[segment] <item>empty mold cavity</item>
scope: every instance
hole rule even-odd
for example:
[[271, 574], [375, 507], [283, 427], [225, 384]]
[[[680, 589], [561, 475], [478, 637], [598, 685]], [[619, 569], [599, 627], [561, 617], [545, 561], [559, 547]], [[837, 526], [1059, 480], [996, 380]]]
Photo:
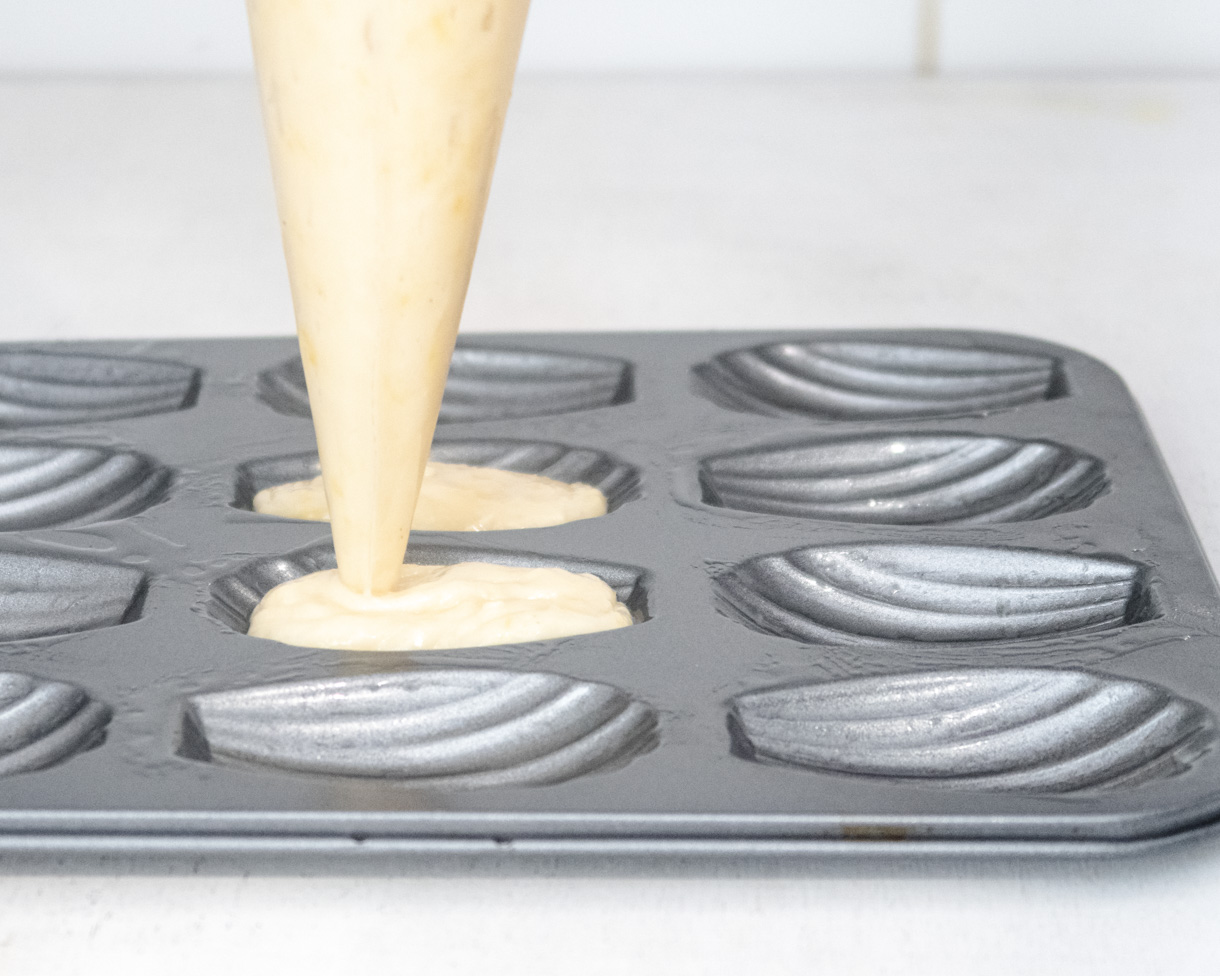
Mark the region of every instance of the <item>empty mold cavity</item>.
[[762, 690], [741, 695], [731, 702], [730, 725], [737, 751], [747, 757], [838, 773], [897, 778], [965, 789], [1051, 793], [1129, 786], [1181, 772], [1215, 743], [1215, 721], [1203, 707], [1151, 684], [1068, 670], [989, 668], [871, 677]]
[[[212, 582], [209, 608], [213, 617], [225, 625], [242, 633], [248, 631], [250, 616], [265, 594], [276, 586], [311, 573], [336, 568], [336, 562], [332, 543], [327, 539], [281, 556], [263, 557], [251, 561]], [[646, 576], [642, 569], [623, 565], [539, 554], [438, 544], [411, 542], [406, 557], [407, 562], [426, 565], [450, 565], [461, 562], [478, 561], [531, 568], [557, 567], [577, 573], [590, 573], [599, 577], [615, 590], [618, 600], [628, 607], [636, 624], [648, 619]]]
[[[489, 421], [559, 414], [627, 403], [634, 399], [631, 364], [616, 358], [561, 353], [475, 347], [459, 345], [453, 354], [438, 423]], [[302, 362], [297, 356], [259, 374], [259, 397], [279, 413], [303, 417], [311, 416]]]
[[0, 672], [0, 776], [39, 770], [59, 763], [102, 742], [112, 713], [109, 707], [94, 700], [80, 687], [64, 682], [40, 679], [20, 672]]
[[[569, 484], [586, 484], [598, 488], [606, 497], [608, 510], [612, 511], [638, 496], [640, 479], [638, 470], [607, 453], [546, 442], [493, 439], [485, 440], [437, 441], [432, 444], [431, 459], [439, 462], [471, 465], [540, 475]], [[237, 468], [233, 507], [253, 511], [253, 499], [258, 492], [277, 485], [314, 478], [321, 472], [317, 453], [303, 453], [246, 462]]]
[[176, 411], [193, 405], [197, 396], [201, 375], [198, 369], [170, 361], [122, 357], [24, 351], [0, 351], [0, 428], [107, 420]]
[[138, 618], [146, 588], [146, 577], [141, 571], [128, 567], [21, 552], [0, 551], [0, 642], [69, 634], [121, 624]]
[[862, 420], [955, 416], [986, 413], [1065, 395], [1065, 384], [1059, 361], [1049, 356], [986, 349], [870, 341], [816, 341], [801, 343], [777, 343], [723, 353], [694, 368], [696, 391], [719, 405], [739, 411], [830, 420]]
[[1084, 508], [1108, 487], [1104, 465], [1100, 460], [1053, 443], [961, 434], [875, 436], [748, 451], [704, 459], [698, 470], [704, 503], [744, 511], [818, 519], [895, 525], [974, 524], [1026, 521]]
[[452, 668], [322, 679], [203, 694], [190, 698], [184, 717], [181, 754], [201, 761], [228, 760], [302, 773], [407, 780], [413, 785], [443, 788], [515, 787], [550, 784], [621, 765], [656, 744], [656, 714], [615, 687], [552, 674]]
[[1154, 617], [1146, 566], [1122, 559], [1015, 548], [886, 543], [810, 547], [751, 559], [725, 572], [714, 581], [719, 608], [761, 632], [810, 643], [835, 645], [886, 642], [975, 642], [1024, 639], [1113, 629]]
[[0, 443], [0, 532], [87, 524], [135, 515], [163, 499], [173, 479], [171, 471], [143, 454], [95, 447], [42, 444]]

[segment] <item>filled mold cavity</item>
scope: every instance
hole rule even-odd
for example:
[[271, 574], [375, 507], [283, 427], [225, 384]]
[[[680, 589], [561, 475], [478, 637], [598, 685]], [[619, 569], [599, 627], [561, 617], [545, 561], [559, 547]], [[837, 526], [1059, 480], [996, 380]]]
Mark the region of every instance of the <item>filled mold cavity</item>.
[[134, 417], [175, 411], [194, 406], [202, 377], [199, 369], [170, 361], [123, 357], [29, 351], [0, 351], [0, 427], [66, 424]]
[[899, 525], [964, 525], [1028, 521], [1084, 508], [1106, 490], [1108, 482], [1104, 464], [1096, 458], [1050, 442], [961, 434], [899, 434], [807, 443], [727, 454], [703, 460], [698, 471], [704, 504], [755, 513], [847, 522]]
[[[331, 540], [324, 540], [280, 556], [264, 557], [249, 561], [234, 571], [215, 580], [210, 589], [209, 613], [219, 622], [241, 633], [248, 632], [252, 613], [266, 594], [276, 586], [307, 575], [337, 567]], [[424, 565], [452, 565], [464, 562], [483, 562], [528, 568], [556, 567], [574, 573], [590, 573], [605, 582], [630, 612], [635, 624], [649, 620], [647, 573], [641, 568], [610, 563], [524, 552], [411, 542], [406, 555], [406, 562]]]
[[959, 416], [984, 414], [1062, 396], [1067, 392], [1062, 365], [1055, 357], [982, 348], [876, 341], [816, 341], [775, 343], [723, 353], [693, 368], [695, 392], [725, 408], [746, 412], [832, 421], [848, 421]]
[[14, 551], [0, 551], [0, 642], [71, 634], [131, 622], [140, 616], [147, 585], [146, 574], [133, 568], [85, 560]]
[[104, 739], [112, 713], [108, 706], [92, 699], [84, 689], [66, 682], [40, 679], [21, 672], [0, 672], [0, 776], [36, 771], [58, 764], [81, 752], [99, 746]]
[[822, 771], [896, 779], [969, 790], [1056, 793], [1126, 787], [1180, 773], [1216, 744], [1215, 718], [1198, 703], [1179, 698], [1160, 686], [1073, 670], [987, 668], [879, 676], [774, 688], [746, 693], [732, 700], [728, 719], [736, 753], [748, 758]]
[[[453, 353], [438, 424], [502, 420], [560, 414], [629, 403], [634, 397], [631, 364], [619, 358], [562, 353], [481, 347], [459, 344]], [[309, 418], [310, 410], [302, 362], [299, 355], [260, 373], [258, 386], [259, 398], [279, 413]]]
[[[596, 488], [605, 496], [607, 514], [640, 495], [640, 475], [638, 469], [605, 452], [549, 442], [500, 439], [436, 441], [432, 444], [431, 461], [483, 467], [542, 476], [566, 484], [584, 484]], [[232, 506], [253, 512], [255, 495], [274, 486], [313, 479], [321, 473], [318, 454], [310, 452], [255, 460], [238, 465]]]
[[833, 645], [897, 642], [975, 642], [1016, 640], [1111, 630], [1150, 619], [1156, 615], [1146, 566], [1120, 558], [1017, 548], [891, 543], [814, 546], [747, 560], [713, 581], [719, 610], [761, 632], [809, 643]]
[[79, 526], [133, 516], [164, 499], [174, 478], [171, 471], [144, 454], [87, 446], [0, 442], [0, 531], [23, 531], [43, 528]]
[[410, 671], [304, 681], [196, 695], [189, 700], [184, 714], [180, 754], [196, 760], [250, 764], [297, 773], [402, 780], [415, 787], [445, 789], [541, 786], [621, 766], [656, 745], [656, 712], [614, 687], [549, 673], [434, 667]]

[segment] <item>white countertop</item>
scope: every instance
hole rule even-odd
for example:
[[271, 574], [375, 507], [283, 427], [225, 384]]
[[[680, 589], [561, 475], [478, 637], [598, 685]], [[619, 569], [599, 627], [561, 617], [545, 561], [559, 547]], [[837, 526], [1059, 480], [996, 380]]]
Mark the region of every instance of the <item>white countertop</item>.
[[[878, 81], [742, 80], [522, 80], [511, 112], [464, 325], [468, 331], [938, 325], [1022, 332], [1079, 347], [1118, 368], [1143, 406], [1213, 564], [1220, 565], [1220, 458], [1213, 449], [1220, 402], [1220, 81], [882, 83]], [[0, 971], [16, 974], [96, 971], [210, 973], [217, 971], [519, 973], [829, 973], [838, 974], [1215, 972], [1220, 945], [1220, 836], [1150, 856], [1067, 862], [844, 860], [788, 864], [645, 862], [610, 870], [540, 861], [528, 867], [427, 865], [356, 877], [174, 868], [136, 872], [121, 864], [49, 873], [26, 864], [0, 864]], [[291, 315], [253, 89], [249, 81], [8, 81], [0, 83], [0, 333], [11, 339], [251, 335], [291, 332]]]

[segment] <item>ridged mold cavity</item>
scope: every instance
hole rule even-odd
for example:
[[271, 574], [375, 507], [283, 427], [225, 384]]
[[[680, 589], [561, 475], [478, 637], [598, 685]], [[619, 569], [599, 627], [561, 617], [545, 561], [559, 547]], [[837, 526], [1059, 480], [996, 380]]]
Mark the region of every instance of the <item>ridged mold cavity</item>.
[[974, 790], [1056, 793], [1130, 786], [1182, 772], [1216, 742], [1215, 720], [1201, 705], [1178, 697], [1157, 685], [1071, 670], [988, 668], [871, 677], [776, 688], [743, 694], [731, 702], [730, 725], [737, 751], [747, 757], [824, 771], [893, 778]]
[[1108, 487], [1105, 468], [1100, 460], [1053, 443], [961, 434], [875, 436], [748, 451], [708, 458], [698, 467], [703, 501], [708, 505], [766, 514], [839, 521], [897, 525], [978, 524], [1026, 521], [1084, 508]]
[[76, 633], [126, 623], [139, 617], [146, 587], [146, 577], [141, 571], [128, 567], [24, 552], [0, 551], [0, 642]]
[[300, 773], [405, 780], [416, 786], [453, 789], [541, 786], [620, 766], [656, 744], [656, 716], [653, 710], [610, 685], [580, 681], [554, 674], [454, 668], [305, 681], [197, 695], [190, 699], [185, 713], [181, 752], [189, 758], [247, 763]]
[[[558, 443], [501, 439], [438, 441], [433, 443], [431, 457], [434, 461], [479, 466], [540, 475], [569, 484], [587, 484], [598, 488], [606, 497], [608, 510], [612, 511], [638, 496], [640, 488], [640, 471], [609, 454], [595, 450], [570, 447]], [[232, 506], [252, 511], [254, 496], [260, 491], [277, 485], [316, 477], [320, 472], [318, 456], [313, 452], [255, 460], [238, 465]]]
[[0, 427], [64, 424], [125, 418], [175, 411], [192, 406], [197, 398], [201, 374], [198, 369], [170, 361], [123, 357], [27, 351], [0, 351]]
[[[631, 364], [616, 358], [562, 353], [477, 347], [460, 345], [454, 351], [438, 423], [489, 421], [560, 414], [628, 403], [634, 398]], [[259, 397], [279, 413], [303, 417], [311, 416], [303, 368], [297, 356], [259, 374]]]
[[[215, 580], [210, 589], [209, 609], [212, 616], [226, 626], [243, 633], [247, 632], [251, 614], [266, 593], [277, 585], [311, 573], [336, 568], [333, 545], [326, 539], [281, 556], [264, 557], [249, 561], [234, 571]], [[496, 549], [412, 542], [407, 553], [407, 562], [428, 565], [446, 565], [469, 561], [479, 561], [526, 567], [557, 567], [580, 573], [591, 573], [599, 577], [615, 590], [618, 599], [630, 609], [637, 623], [648, 619], [646, 573], [640, 568], [611, 563]]]
[[976, 642], [1023, 639], [1108, 630], [1151, 618], [1155, 614], [1145, 566], [1119, 558], [1015, 548], [889, 543], [808, 547], [748, 560], [720, 575], [714, 583], [720, 609], [761, 632], [810, 643], [835, 645], [886, 642]]
[[64, 761], [78, 753], [97, 746], [104, 740], [111, 712], [108, 706], [94, 700], [82, 688], [69, 683], [41, 679], [19, 672], [0, 672], [0, 776], [36, 771]]
[[172, 472], [149, 457], [139, 453], [86, 446], [64, 446], [52, 444], [0, 443], [0, 531], [17, 531], [88, 524], [136, 515], [165, 497], [172, 480]]
[[696, 390], [712, 401], [730, 409], [772, 415], [790, 415], [827, 420], [863, 420], [975, 415], [1062, 396], [1066, 390], [1061, 368], [1054, 357], [989, 349], [875, 341], [815, 341], [776, 343], [723, 353], [694, 368]]

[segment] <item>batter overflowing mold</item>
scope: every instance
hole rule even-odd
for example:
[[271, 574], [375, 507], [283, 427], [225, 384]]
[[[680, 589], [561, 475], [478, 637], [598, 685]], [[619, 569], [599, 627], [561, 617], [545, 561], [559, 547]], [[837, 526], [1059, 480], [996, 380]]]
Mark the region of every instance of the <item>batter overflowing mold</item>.
[[805, 443], [743, 451], [707, 458], [698, 466], [703, 502], [713, 506], [765, 514], [848, 522], [901, 525], [965, 525], [1028, 521], [1084, 508], [1108, 488], [1105, 467], [1098, 459], [1052, 442], [963, 434], [899, 434]]
[[52, 527], [70, 527], [123, 518], [138, 514], [164, 498], [173, 480], [172, 472], [148, 456], [137, 452], [87, 446], [0, 442], [0, 531], [23, 531]]
[[1126, 787], [1180, 773], [1216, 744], [1215, 720], [1205, 708], [1153, 684], [1070, 670], [984, 668], [880, 676], [775, 688], [743, 694], [732, 700], [729, 721], [737, 751], [746, 757], [817, 770], [915, 781], [924, 784], [975, 790], [1053, 793]]
[[0, 672], [0, 776], [36, 771], [60, 763], [81, 752], [96, 747], [104, 740], [107, 726], [112, 714], [108, 706], [92, 699], [85, 690], [71, 683], [42, 679], [19, 672]]
[[655, 711], [612, 686], [551, 674], [479, 669], [425, 669], [408, 672], [313, 680], [197, 695], [190, 699], [184, 717], [181, 753], [203, 761], [235, 761], [301, 773], [405, 780], [418, 787], [454, 789], [536, 786], [560, 782], [622, 765], [656, 745]]
[[850, 644], [888, 642], [974, 642], [1012, 640], [1109, 630], [1146, 620], [1155, 615], [1146, 566], [1123, 559], [1017, 548], [890, 543], [864, 543], [810, 547], [751, 559], [722, 574], [713, 583], [721, 610], [762, 632], [814, 644]]
[[0, 551], [0, 642], [70, 634], [127, 623], [139, 617], [148, 580], [143, 572], [129, 567], [21, 551]]
[[852, 421], [971, 415], [1016, 407], [1064, 395], [1066, 385], [1058, 360], [1049, 356], [989, 349], [872, 341], [779, 342], [724, 353], [694, 367], [696, 392], [729, 409], [761, 414]]
[[0, 428], [102, 421], [178, 411], [195, 405], [202, 373], [197, 368], [166, 360], [35, 351], [0, 351]]
[[[608, 357], [459, 345], [454, 351], [438, 422], [442, 424], [534, 417], [574, 412], [627, 403], [634, 398], [632, 368], [625, 360]], [[303, 367], [298, 355], [260, 373], [258, 384], [260, 398], [277, 412], [309, 418], [310, 412]]]

